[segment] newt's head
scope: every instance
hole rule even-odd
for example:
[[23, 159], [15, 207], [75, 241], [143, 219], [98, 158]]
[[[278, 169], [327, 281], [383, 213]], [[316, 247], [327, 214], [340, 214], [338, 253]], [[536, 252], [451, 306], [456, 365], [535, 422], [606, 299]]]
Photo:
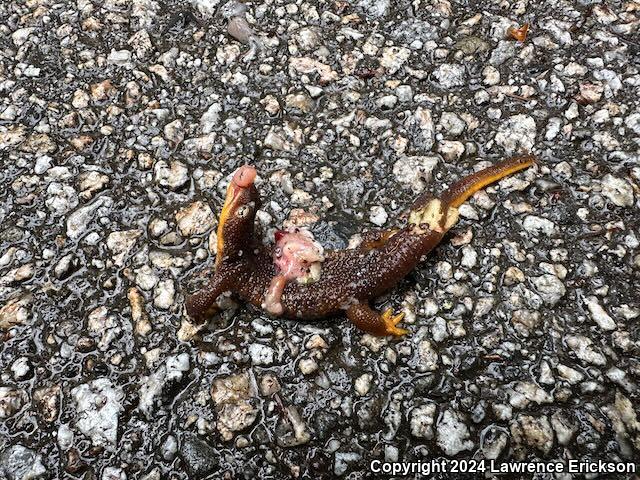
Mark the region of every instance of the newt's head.
[[223, 260], [236, 258], [247, 252], [253, 238], [255, 214], [260, 205], [259, 195], [254, 183], [256, 172], [255, 168], [249, 165], [244, 165], [235, 172], [228, 187], [225, 202], [219, 220], [217, 232], [217, 250], [216, 265], [220, 265]]

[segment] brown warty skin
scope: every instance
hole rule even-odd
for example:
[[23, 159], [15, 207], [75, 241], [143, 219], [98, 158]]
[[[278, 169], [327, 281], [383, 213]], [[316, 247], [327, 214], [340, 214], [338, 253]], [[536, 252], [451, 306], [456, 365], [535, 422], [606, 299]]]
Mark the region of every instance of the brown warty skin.
[[[283, 318], [311, 320], [344, 313], [359, 328], [376, 335], [401, 335], [408, 332], [397, 326], [403, 314], [393, 315], [391, 310], [379, 313], [369, 307], [369, 302], [392, 288], [416, 266], [441, 240], [457, 219], [458, 207], [475, 192], [484, 187], [535, 163], [534, 156], [526, 155], [505, 160], [462, 179], [454, 184], [437, 199], [424, 195], [418, 198], [410, 208], [408, 225], [401, 229], [366, 232], [361, 245], [353, 249], [326, 251], [319, 280], [314, 283], [304, 285], [294, 281], [287, 283], [282, 296]], [[260, 205], [260, 198], [253, 182], [256, 174], [254, 167], [246, 165], [236, 171], [228, 189], [218, 228], [218, 247], [215, 272], [206, 286], [186, 299], [186, 310], [191, 317], [201, 321], [218, 309], [216, 300], [222, 294], [228, 291], [260, 309], [272, 278], [277, 274], [272, 257], [272, 246], [262, 245], [254, 234], [255, 215]]]

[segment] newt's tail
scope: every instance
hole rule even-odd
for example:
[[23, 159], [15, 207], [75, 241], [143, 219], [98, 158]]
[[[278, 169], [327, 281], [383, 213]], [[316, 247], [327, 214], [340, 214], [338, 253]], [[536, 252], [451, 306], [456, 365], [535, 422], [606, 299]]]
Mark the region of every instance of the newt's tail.
[[[469, 197], [479, 190], [507, 176], [524, 169], [535, 163], [535, 157], [530, 155], [516, 157], [503, 161], [466, 177], [455, 183], [438, 198], [433, 198], [429, 193], [425, 193], [416, 200], [410, 210], [409, 225], [413, 225], [413, 233], [421, 234], [427, 232], [431, 233], [436, 232], [443, 234], [454, 225], [458, 217], [458, 207], [464, 203]], [[427, 230], [421, 228], [427, 226]]]
[[535, 163], [535, 157], [532, 155], [514, 157], [498, 163], [464, 178], [455, 183], [440, 196], [441, 203], [455, 208], [461, 205], [476, 192], [488, 185], [496, 182], [514, 173], [527, 168]]

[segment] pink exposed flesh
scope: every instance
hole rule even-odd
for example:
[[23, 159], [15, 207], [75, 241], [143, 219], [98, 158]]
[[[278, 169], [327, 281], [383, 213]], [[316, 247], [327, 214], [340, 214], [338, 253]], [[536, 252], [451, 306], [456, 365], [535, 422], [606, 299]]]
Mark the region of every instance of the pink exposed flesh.
[[272, 279], [270, 284], [266, 291], [262, 308], [276, 316], [283, 314], [283, 307], [281, 299], [285, 286], [289, 281], [307, 276], [311, 265], [324, 260], [322, 246], [315, 242], [310, 232], [297, 231], [276, 231], [275, 236], [276, 241], [273, 258], [277, 273]]
[[301, 232], [283, 232], [281, 231], [276, 233], [276, 243], [274, 257], [274, 262], [277, 269], [287, 280], [295, 279], [306, 275], [310, 264], [323, 260], [322, 251], [322, 247], [308, 234]]
[[276, 275], [272, 280], [265, 294], [265, 299], [261, 307], [273, 315], [281, 315], [283, 312], [283, 307], [280, 301], [285, 286], [288, 280], [282, 275]]

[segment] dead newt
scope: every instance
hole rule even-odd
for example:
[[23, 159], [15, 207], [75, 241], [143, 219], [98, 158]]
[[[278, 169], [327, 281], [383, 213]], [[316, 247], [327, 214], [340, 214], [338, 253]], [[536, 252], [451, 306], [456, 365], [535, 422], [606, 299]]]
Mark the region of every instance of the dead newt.
[[[217, 254], [214, 273], [205, 287], [186, 298], [186, 310], [189, 316], [201, 321], [216, 310], [218, 297], [225, 293], [235, 294], [243, 300], [278, 316], [291, 319], [310, 320], [344, 314], [359, 328], [375, 335], [403, 335], [408, 331], [398, 326], [403, 317], [402, 313], [394, 315], [390, 308], [380, 313], [371, 308], [369, 302], [391, 289], [417, 265], [441, 240], [458, 219], [458, 209], [471, 195], [488, 185], [534, 164], [536, 159], [530, 154], [503, 161], [461, 179], [436, 198], [424, 193], [410, 207], [407, 225], [402, 228], [367, 232], [362, 243], [357, 248], [319, 252], [309, 255], [299, 255], [307, 243], [317, 250], [317, 244], [295, 232], [279, 232], [276, 245], [265, 246], [254, 232], [255, 215], [261, 204], [259, 194], [254, 184], [256, 170], [247, 164], [237, 170], [229, 184], [217, 231]], [[304, 275], [306, 259], [313, 259], [319, 270], [312, 275]], [[284, 251], [293, 252], [290, 258], [281, 259], [283, 241], [295, 247]], [[286, 265], [287, 276], [282, 274], [282, 265]], [[269, 305], [274, 294], [277, 299]], [[289, 274], [300, 271], [299, 276]]]

